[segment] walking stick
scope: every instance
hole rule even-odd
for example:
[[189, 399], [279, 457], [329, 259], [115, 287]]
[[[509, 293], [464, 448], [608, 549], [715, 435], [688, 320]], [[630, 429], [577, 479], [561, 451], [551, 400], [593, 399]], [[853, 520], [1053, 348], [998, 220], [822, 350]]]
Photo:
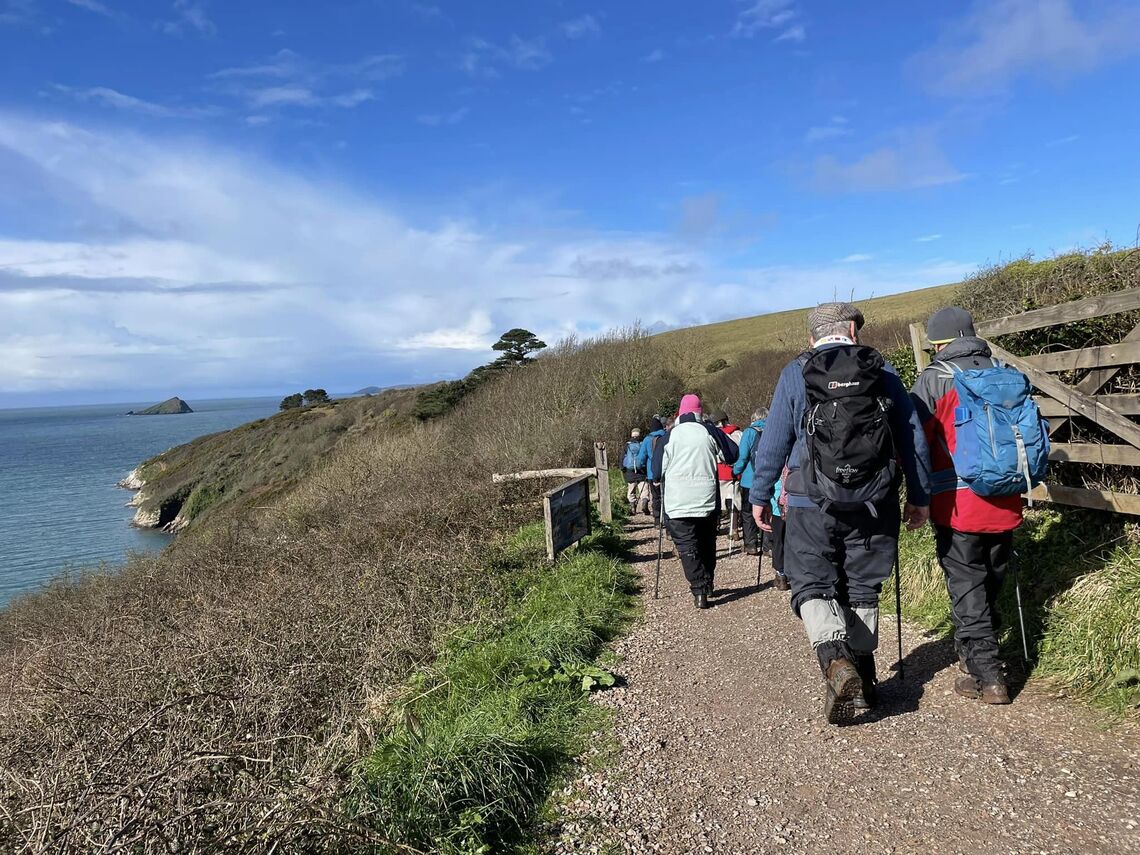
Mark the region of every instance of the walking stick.
[[1018, 612], [1021, 638], [1023, 647], [1024, 660], [1027, 667], [1029, 662], [1029, 655], [1024, 620], [1021, 594], [1017, 566], [1019, 562], [1019, 556], [1015, 549], [1012, 553], [1013, 558], [1012, 567], [1015, 590], [1016, 601]]
[[730, 500], [730, 526], [728, 536], [728, 558], [732, 557], [734, 553], [734, 539], [736, 519], [738, 515], [737, 482], [734, 476], [732, 480], [733, 487], [732, 496]]
[[654, 600], [659, 599], [659, 586], [660, 580], [663, 545], [665, 512], [664, 507], [665, 486], [662, 480], [660, 492], [658, 512], [658, 524], [659, 532], [655, 580], [654, 593]]
[[896, 621], [898, 656], [898, 671], [900, 682], [904, 681], [903, 648], [901, 623], [902, 619], [901, 608], [901, 565], [898, 550], [896, 545], [895, 564], [895, 588], [896, 610]]

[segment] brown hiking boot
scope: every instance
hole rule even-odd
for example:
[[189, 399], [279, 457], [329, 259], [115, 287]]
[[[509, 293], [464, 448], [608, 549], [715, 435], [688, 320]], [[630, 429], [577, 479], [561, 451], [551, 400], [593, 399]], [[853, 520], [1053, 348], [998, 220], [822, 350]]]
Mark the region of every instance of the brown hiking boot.
[[785, 591], [790, 591], [790, 584], [784, 574], [776, 574], [774, 585], [776, 590]]
[[982, 683], [972, 676], [965, 676], [958, 679], [955, 683], [955, 692], [961, 696], [973, 699], [979, 699], [985, 703], [993, 705], [1005, 705], [1011, 703], [1007, 686], [1001, 682]]
[[981, 687], [980, 698], [984, 703], [994, 705], [1006, 705], [1011, 703], [1011, 699], [1008, 692], [1008, 688], [1004, 683], [998, 682], [992, 683], [983, 683]]
[[825, 719], [831, 724], [847, 723], [855, 717], [854, 698], [862, 693], [862, 680], [854, 664], [847, 658], [833, 660], [828, 666], [825, 675], [825, 683], [826, 691], [824, 707]]
[[853, 700], [853, 705], [856, 710], [865, 711], [875, 708], [878, 704], [876, 667], [873, 654], [856, 653], [855, 665], [861, 679], [861, 691]]

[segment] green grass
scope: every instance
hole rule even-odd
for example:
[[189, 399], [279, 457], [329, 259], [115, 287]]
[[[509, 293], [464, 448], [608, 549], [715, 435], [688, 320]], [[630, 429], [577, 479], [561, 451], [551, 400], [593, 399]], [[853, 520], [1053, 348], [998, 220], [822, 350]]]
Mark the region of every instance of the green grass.
[[606, 642], [620, 632], [633, 616], [632, 573], [613, 552], [615, 530], [603, 527], [550, 568], [543, 565], [544, 539], [542, 523], [527, 526], [508, 539], [494, 561], [500, 570], [514, 571], [510, 593], [498, 619], [465, 628], [450, 638], [435, 663], [415, 674], [402, 698], [387, 709], [384, 732], [361, 771], [361, 789], [355, 809], [370, 816], [386, 839], [425, 850], [456, 853], [500, 852], [522, 843], [560, 775], [586, 746], [598, 722], [598, 711], [586, 701], [589, 688], [613, 679], [597, 662]]
[[[743, 353], [761, 348], [774, 349], [790, 347], [801, 348], [806, 345], [806, 307], [661, 333], [653, 339], [665, 345], [673, 344], [698, 349], [701, 361], [700, 366], [703, 371], [719, 358], [731, 363]], [[870, 326], [887, 321], [923, 319], [936, 309], [948, 305], [961, 283], [952, 283], [898, 294], [857, 301]]]
[[[1140, 545], [1135, 524], [1107, 514], [1050, 508], [1031, 511], [1015, 536], [1016, 565], [1020, 579], [1032, 676], [1043, 678], [1116, 714], [1135, 715], [1140, 712], [1140, 567]], [[903, 616], [948, 637], [954, 630], [943, 575], [934, 554], [933, 536], [929, 529], [903, 533], [900, 542]], [[1012, 573], [997, 602], [1003, 628], [1000, 639], [1003, 656], [1015, 661], [1023, 657]], [[885, 586], [882, 601], [885, 610], [894, 611], [894, 578]]]

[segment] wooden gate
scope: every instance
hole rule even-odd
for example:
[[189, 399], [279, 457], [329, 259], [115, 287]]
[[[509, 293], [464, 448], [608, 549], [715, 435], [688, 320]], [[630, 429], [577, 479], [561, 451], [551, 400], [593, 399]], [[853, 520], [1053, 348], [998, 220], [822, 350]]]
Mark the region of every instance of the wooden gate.
[[[1140, 467], [1140, 425], [1127, 417], [1140, 414], [1140, 395], [1102, 393], [1102, 389], [1125, 367], [1140, 362], [1140, 324], [1118, 344], [1024, 356], [1016, 356], [990, 342], [994, 357], [1024, 372], [1039, 394], [1034, 396], [1043, 414], [1050, 422], [1050, 436], [1055, 435], [1069, 420], [1084, 419], [1110, 432], [1122, 442], [1052, 443], [1050, 461]], [[987, 340], [1006, 334], [1032, 330], [1140, 309], [1140, 288], [1134, 288], [975, 324], [977, 334]], [[1046, 483], [1034, 488], [1033, 498], [1063, 504], [1140, 515], [1140, 496], [1125, 492], [1079, 488]], [[931, 362], [925, 347], [925, 324], [911, 324], [911, 340], [919, 372]], [[1053, 374], [1088, 370], [1079, 381], [1069, 386]]]

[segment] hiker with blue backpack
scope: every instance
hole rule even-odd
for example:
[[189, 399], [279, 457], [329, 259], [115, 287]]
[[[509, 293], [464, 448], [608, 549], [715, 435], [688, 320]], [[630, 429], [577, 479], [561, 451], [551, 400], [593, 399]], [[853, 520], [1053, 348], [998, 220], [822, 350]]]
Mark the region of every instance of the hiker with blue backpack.
[[[875, 654], [878, 644], [879, 600], [882, 587], [896, 563], [900, 521], [913, 531], [928, 521], [929, 459], [925, 435], [905, 386], [879, 352], [858, 342], [864, 319], [857, 307], [847, 303], [826, 303], [809, 312], [810, 349], [796, 357], [781, 372], [763, 432], [753, 455], [753, 479], [749, 498], [758, 527], [772, 531], [772, 493], [786, 466], [782, 487], [786, 496], [784, 571], [791, 586], [791, 607], [801, 621], [816, 655], [824, 680], [824, 718], [833, 725], [847, 722], [877, 704]], [[899, 487], [905, 479], [906, 503], [900, 514]]]
[[666, 430], [659, 416], [655, 415], [650, 422], [648, 435], [642, 440], [638, 458], [639, 463], [645, 471], [647, 487], [649, 494], [649, 509], [655, 525], [661, 525], [662, 504], [661, 499], [661, 480], [654, 470], [654, 460], [656, 449], [665, 436]]
[[639, 513], [649, 514], [649, 498], [647, 486], [646, 471], [644, 460], [641, 455], [642, 442], [640, 429], [634, 428], [631, 432], [631, 437], [627, 444], [623, 455], [622, 464], [623, 477], [627, 484], [627, 500], [630, 508], [629, 512], [631, 517]]
[[926, 433], [932, 460], [932, 516], [937, 556], [944, 573], [951, 602], [959, 667], [964, 673], [954, 684], [957, 694], [992, 704], [1008, 704], [1011, 698], [998, 653], [999, 618], [995, 603], [1011, 559], [1013, 530], [1022, 522], [1022, 495], [1044, 479], [1049, 449], [1047, 427], [1030, 395], [1029, 381], [1019, 370], [996, 363], [986, 342], [976, 336], [971, 314], [960, 307], [948, 307], [935, 312], [928, 321], [927, 336], [936, 353], [932, 363], [919, 375], [911, 394]]
[[739, 456], [731, 471], [740, 484], [740, 504], [742, 531], [745, 554], [757, 557], [761, 552], [763, 534], [758, 528], [753, 517], [751, 504], [748, 495], [753, 479], [752, 453], [765, 427], [767, 408], [761, 407], [753, 412], [751, 424], [744, 429], [739, 440]]

